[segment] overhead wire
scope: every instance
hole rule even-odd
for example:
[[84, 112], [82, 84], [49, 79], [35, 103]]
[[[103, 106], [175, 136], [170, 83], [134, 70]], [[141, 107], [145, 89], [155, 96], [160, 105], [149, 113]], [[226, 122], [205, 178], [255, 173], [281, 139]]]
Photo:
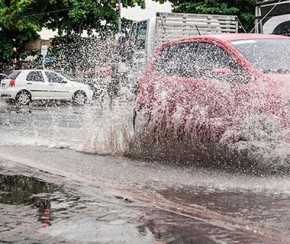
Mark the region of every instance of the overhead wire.
[[246, 33], [247, 32], [241, 22], [239, 18], [237, 17], [238, 22], [244, 33]]
[[61, 12], [73, 9], [74, 8], [66, 8], [64, 9], [63, 9], [52, 11], [45, 12], [34, 14], [25, 15], [21, 16], [22, 18], [27, 17], [38, 16], [46, 14], [54, 13]]

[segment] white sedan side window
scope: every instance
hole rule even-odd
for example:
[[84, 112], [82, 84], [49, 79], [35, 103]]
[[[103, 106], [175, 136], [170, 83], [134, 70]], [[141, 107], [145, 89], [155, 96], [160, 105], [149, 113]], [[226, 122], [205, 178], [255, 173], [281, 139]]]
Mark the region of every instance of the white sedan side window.
[[48, 82], [57, 83], [63, 83], [63, 79], [64, 80], [62, 77], [55, 73], [51, 72], [45, 72], [46, 76], [47, 76]]
[[44, 82], [44, 79], [42, 73], [39, 71], [33, 71], [29, 72], [29, 73], [26, 78], [27, 81], [42, 82]]

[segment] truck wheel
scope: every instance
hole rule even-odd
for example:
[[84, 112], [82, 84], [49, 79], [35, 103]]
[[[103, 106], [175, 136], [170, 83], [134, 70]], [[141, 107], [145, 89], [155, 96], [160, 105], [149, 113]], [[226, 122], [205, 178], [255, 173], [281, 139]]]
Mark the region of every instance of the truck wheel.
[[85, 92], [81, 91], [78, 91], [74, 94], [73, 99], [73, 104], [80, 106], [81, 106], [85, 104], [87, 100], [87, 96], [86, 96]]
[[16, 104], [21, 106], [24, 105], [28, 105], [31, 101], [31, 95], [28, 91], [22, 90], [24, 91], [20, 91], [16, 96]]

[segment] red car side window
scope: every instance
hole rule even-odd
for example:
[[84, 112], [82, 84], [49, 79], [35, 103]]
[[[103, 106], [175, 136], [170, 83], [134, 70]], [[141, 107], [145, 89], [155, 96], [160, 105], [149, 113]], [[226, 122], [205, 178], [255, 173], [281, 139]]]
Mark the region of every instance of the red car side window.
[[189, 42], [185, 43], [174, 44], [163, 48], [160, 53], [158, 57], [154, 66], [154, 71], [161, 74], [166, 75], [172, 76], [187, 77], [194, 77], [196, 74], [195, 65], [197, 53], [197, 48], [198, 44], [195, 42]]
[[212, 72], [214, 69], [223, 68], [227, 68], [231, 69], [232, 65], [229, 64], [234, 62], [230, 56], [226, 51], [215, 45], [210, 43], [200, 43], [199, 45], [198, 52], [198, 56], [196, 64], [196, 68], [198, 73], [199, 73], [199, 77], [204, 78], [208, 78], [212, 76]]
[[[208, 79], [213, 78], [235, 83], [244, 83], [248, 82], [248, 78], [244, 81], [243, 77], [247, 77], [244, 71], [225, 50], [214, 44], [206, 42], [186, 42], [169, 45], [163, 48], [159, 54], [154, 65], [154, 71], [160, 74], [168, 76], [174, 76], [191, 78]], [[225, 76], [217, 76], [215, 72], [218, 69], [227, 69], [232, 73]]]
[[[200, 42], [198, 48], [198, 56], [196, 62], [196, 71], [199, 78], [204, 79], [212, 79], [212, 78], [233, 83], [245, 83], [249, 82], [249, 77], [246, 71], [239, 65], [235, 61], [230, 54], [225, 51], [225, 50], [214, 44], [210, 43]], [[223, 75], [217, 75], [215, 71], [220, 69], [225, 69], [230, 71], [230, 73]]]

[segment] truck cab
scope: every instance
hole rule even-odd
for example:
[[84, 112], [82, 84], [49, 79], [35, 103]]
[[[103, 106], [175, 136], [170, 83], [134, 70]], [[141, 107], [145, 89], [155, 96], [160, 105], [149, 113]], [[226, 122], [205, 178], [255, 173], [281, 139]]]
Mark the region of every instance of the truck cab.
[[257, 2], [255, 12], [255, 32], [258, 33], [269, 34], [290, 35], [290, 4], [289, 0], [261, 0]]
[[145, 20], [133, 22], [130, 33], [129, 37], [128, 46], [131, 53], [131, 55], [129, 55], [131, 59], [131, 64], [133, 71], [138, 73], [143, 70], [144, 65], [147, 61], [151, 55], [151, 54], [154, 50], [154, 42], [156, 26], [156, 17], [152, 17], [152, 18]]

